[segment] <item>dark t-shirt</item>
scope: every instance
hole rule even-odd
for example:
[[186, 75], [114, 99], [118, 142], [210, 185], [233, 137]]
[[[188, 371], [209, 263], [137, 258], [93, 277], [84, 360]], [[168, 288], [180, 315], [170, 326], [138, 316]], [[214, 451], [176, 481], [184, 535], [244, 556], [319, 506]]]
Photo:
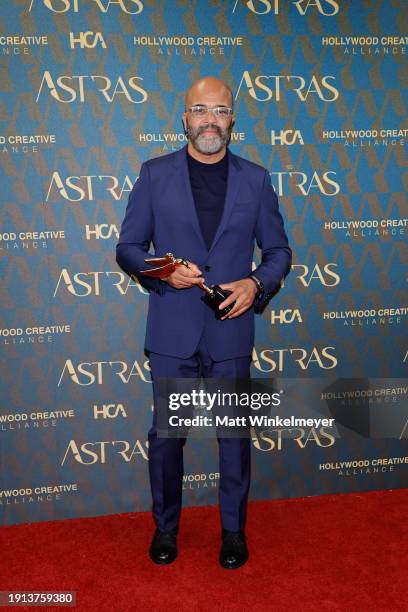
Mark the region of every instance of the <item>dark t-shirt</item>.
[[187, 155], [191, 187], [202, 234], [208, 250], [212, 243], [223, 213], [227, 185], [228, 169], [228, 152], [219, 162], [207, 164], [196, 160], [187, 151]]

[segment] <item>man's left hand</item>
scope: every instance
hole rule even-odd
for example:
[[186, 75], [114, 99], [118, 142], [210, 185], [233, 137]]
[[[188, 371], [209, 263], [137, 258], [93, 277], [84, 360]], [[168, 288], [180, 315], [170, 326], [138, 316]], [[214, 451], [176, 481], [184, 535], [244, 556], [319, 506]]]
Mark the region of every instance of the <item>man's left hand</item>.
[[229, 283], [226, 283], [219, 285], [222, 289], [227, 289], [233, 292], [220, 304], [219, 308], [221, 309], [229, 305], [235, 301], [236, 303], [228, 314], [220, 319], [223, 320], [226, 318], [234, 318], [244, 313], [247, 309], [251, 307], [254, 301], [257, 291], [257, 287], [254, 281], [249, 278], [246, 278]]

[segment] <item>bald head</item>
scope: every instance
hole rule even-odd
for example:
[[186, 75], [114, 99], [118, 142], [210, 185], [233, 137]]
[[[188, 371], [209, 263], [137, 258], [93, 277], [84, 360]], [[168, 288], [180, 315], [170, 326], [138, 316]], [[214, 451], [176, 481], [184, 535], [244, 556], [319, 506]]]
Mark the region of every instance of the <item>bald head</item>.
[[233, 107], [233, 97], [231, 89], [221, 80], [212, 76], [208, 76], [199, 79], [193, 83], [186, 93], [185, 100], [185, 104], [187, 108], [197, 104], [202, 104], [204, 99], [213, 104], [214, 105], [221, 105]]

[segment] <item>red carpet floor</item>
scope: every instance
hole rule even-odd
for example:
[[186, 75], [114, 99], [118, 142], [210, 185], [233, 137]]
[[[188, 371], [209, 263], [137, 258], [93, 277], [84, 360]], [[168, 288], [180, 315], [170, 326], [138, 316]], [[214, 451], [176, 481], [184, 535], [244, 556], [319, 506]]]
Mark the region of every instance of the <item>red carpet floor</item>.
[[77, 590], [77, 610], [86, 611], [190, 611], [327, 611], [408, 611], [408, 550], [407, 509], [408, 489], [396, 490], [250, 503], [247, 534], [250, 551], [250, 561], [237, 571], [225, 570], [218, 566], [219, 520], [217, 507], [184, 509], [179, 540], [179, 556], [174, 564], [164, 567], [154, 565], [146, 555], [153, 529], [150, 513], [127, 514], [5, 527], [1, 529], [0, 590]]

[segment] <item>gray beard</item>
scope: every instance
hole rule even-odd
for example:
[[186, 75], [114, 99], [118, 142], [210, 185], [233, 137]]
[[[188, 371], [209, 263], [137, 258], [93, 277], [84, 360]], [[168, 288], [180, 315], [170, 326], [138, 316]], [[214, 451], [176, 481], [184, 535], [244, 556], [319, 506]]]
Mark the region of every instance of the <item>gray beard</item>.
[[[188, 127], [187, 131], [189, 140], [197, 151], [203, 154], [213, 154], [217, 153], [226, 145], [227, 145], [230, 137], [231, 129], [227, 128], [224, 132], [224, 135], [219, 133], [209, 138], [200, 134], [196, 135], [192, 129]], [[208, 127], [204, 126], [200, 129], [203, 131]]]
[[214, 135], [214, 136], [210, 138], [200, 135], [192, 141], [193, 146], [202, 154], [211, 154], [218, 153], [223, 147], [226, 143], [225, 139], [218, 135]]

